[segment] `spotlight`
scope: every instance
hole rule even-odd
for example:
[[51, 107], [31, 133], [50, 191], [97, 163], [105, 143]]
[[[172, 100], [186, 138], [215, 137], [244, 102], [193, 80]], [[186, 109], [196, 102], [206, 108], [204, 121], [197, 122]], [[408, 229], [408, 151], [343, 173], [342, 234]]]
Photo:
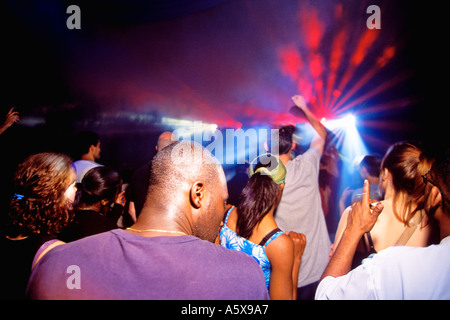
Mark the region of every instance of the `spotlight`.
[[350, 130], [350, 129], [355, 127], [356, 123], [356, 118], [353, 114], [349, 114], [341, 118], [329, 120], [325, 118], [322, 118], [320, 122], [329, 129], [332, 130]]
[[342, 118], [343, 122], [343, 125], [346, 127], [351, 126], [355, 126], [356, 124], [356, 117], [354, 115], [350, 114], [349, 114]]
[[341, 118], [328, 120], [324, 118], [320, 121], [328, 130], [332, 131], [335, 136], [335, 142], [336, 146], [347, 159], [352, 159], [356, 157], [362, 155], [367, 154], [367, 150], [362, 140], [357, 128], [356, 123], [357, 121], [356, 116], [350, 113], [345, 115]]

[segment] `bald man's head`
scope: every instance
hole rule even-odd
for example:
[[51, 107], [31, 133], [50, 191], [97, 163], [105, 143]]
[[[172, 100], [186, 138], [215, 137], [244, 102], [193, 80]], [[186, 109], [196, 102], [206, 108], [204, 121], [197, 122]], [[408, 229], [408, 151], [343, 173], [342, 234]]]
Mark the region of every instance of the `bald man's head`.
[[228, 196], [224, 172], [219, 162], [212, 156], [210, 152], [197, 143], [189, 141], [173, 142], [157, 153], [152, 161], [151, 177], [147, 196], [146, 205], [158, 204], [159, 211], [176, 212], [180, 215], [187, 215], [179, 218], [192, 219], [193, 234], [202, 239], [214, 241], [224, 212], [224, 204]]
[[159, 151], [163, 149], [169, 145], [179, 140], [178, 139], [178, 138], [171, 132], [168, 131], [161, 133], [157, 141], [156, 150]]

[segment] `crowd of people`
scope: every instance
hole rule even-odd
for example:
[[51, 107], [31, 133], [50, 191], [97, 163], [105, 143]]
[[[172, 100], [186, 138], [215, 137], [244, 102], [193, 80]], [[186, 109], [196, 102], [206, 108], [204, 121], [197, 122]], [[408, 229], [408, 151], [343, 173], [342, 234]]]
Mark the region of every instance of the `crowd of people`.
[[[171, 132], [163, 132], [159, 137], [154, 158], [137, 170], [126, 186], [117, 170], [99, 163], [101, 148], [99, 136], [92, 132], [81, 132], [78, 137], [79, 158], [75, 161], [65, 154], [51, 152], [31, 154], [19, 165], [13, 177], [14, 190], [10, 196], [0, 242], [5, 257], [0, 270], [7, 276], [0, 291], [2, 299], [203, 299], [234, 300], [391, 299], [450, 299], [450, 150], [444, 149], [437, 154], [431, 153], [419, 142], [403, 141], [391, 146], [382, 159], [367, 154], [360, 164], [364, 185], [352, 193], [345, 191], [340, 201], [341, 217], [333, 240], [324, 219], [328, 210], [323, 197], [330, 196], [319, 180], [328, 133], [309, 108], [301, 95], [291, 98], [316, 132], [307, 151], [293, 156], [295, 125], [279, 127], [277, 139], [271, 139], [279, 152], [261, 154], [239, 170], [239, 182], [227, 182], [222, 166], [212, 154], [199, 144], [191, 141], [179, 141]], [[0, 130], [0, 134], [21, 118], [12, 108]], [[351, 199], [346, 207], [344, 198]]]

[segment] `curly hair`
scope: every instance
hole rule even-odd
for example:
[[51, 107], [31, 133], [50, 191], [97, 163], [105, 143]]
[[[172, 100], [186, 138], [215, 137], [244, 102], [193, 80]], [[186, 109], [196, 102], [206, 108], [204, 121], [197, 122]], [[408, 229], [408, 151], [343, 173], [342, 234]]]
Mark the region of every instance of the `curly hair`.
[[15, 237], [19, 235], [26, 236], [36, 233], [45, 233], [54, 235], [60, 232], [66, 225], [72, 221], [73, 215], [69, 201], [65, 198], [65, 192], [70, 185], [75, 181], [75, 174], [71, 167], [72, 159], [64, 154], [52, 153], [40, 153], [27, 157], [18, 167], [14, 176], [14, 181], [15, 195], [10, 201], [9, 220], [7, 224], [7, 232], [9, 236]]

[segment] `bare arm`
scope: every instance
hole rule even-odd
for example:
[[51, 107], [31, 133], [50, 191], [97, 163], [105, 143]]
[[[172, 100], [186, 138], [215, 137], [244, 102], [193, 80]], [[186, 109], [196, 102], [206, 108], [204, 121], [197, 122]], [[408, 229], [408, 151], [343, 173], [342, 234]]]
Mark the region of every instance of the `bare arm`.
[[306, 237], [304, 234], [293, 232], [292, 231], [287, 234], [292, 238], [294, 245], [294, 262], [292, 270], [293, 295], [293, 300], [297, 300], [297, 295], [298, 279], [299, 271], [301, 264], [301, 258], [303, 254], [304, 250], [306, 246]]
[[373, 227], [379, 215], [383, 209], [383, 205], [379, 202], [373, 210], [371, 210], [369, 204], [369, 184], [367, 180], [364, 181], [364, 189], [362, 201], [353, 204], [348, 216], [347, 224], [336, 250], [322, 276], [321, 280], [328, 276], [337, 277], [347, 274], [350, 270], [353, 257], [360, 239], [365, 232], [369, 232]]
[[14, 107], [10, 109], [6, 117], [6, 119], [4, 123], [0, 126], [0, 135], [16, 122], [20, 120], [19, 113], [16, 111], [13, 110], [15, 109]]
[[294, 291], [292, 279], [292, 272], [294, 264], [294, 245], [292, 239], [286, 235], [281, 235], [266, 247], [266, 253], [271, 265], [271, 270], [269, 294], [271, 300], [294, 300], [293, 290]]
[[296, 300], [297, 294], [298, 274], [301, 262], [301, 257], [304, 251], [306, 244], [306, 237], [302, 234], [294, 232], [289, 232], [289, 235], [282, 235], [275, 240], [266, 247], [266, 253], [271, 264], [271, 272], [269, 293], [272, 300]]
[[311, 143], [311, 147], [318, 149], [322, 153], [324, 148], [325, 142], [327, 136], [327, 132], [325, 128], [315, 116], [308, 108], [303, 96], [299, 95], [292, 96], [293, 101], [298, 108], [303, 111], [307, 119], [310, 123], [315, 131], [319, 135], [314, 137]]
[[349, 207], [344, 210], [344, 211], [339, 222], [337, 230], [335, 236], [334, 245], [331, 254], [330, 253], [330, 258], [334, 253], [337, 248], [341, 238], [347, 225], [348, 215], [351, 207]]

